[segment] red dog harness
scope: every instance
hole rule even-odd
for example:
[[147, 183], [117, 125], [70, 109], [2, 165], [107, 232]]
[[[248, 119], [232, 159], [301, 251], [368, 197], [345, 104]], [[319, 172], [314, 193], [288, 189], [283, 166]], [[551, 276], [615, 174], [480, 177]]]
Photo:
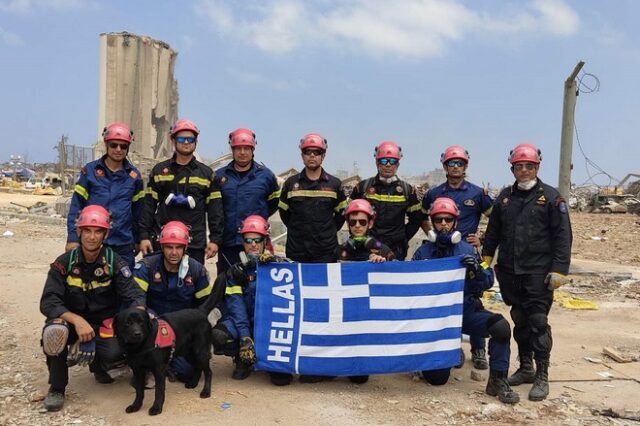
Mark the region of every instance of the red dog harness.
[[[169, 323], [162, 319], [157, 319], [158, 324], [155, 342], [155, 348], [165, 348], [174, 346], [176, 338], [175, 332]], [[101, 338], [105, 339], [114, 337], [113, 322], [113, 318], [108, 318], [103, 321], [99, 330], [99, 334]]]

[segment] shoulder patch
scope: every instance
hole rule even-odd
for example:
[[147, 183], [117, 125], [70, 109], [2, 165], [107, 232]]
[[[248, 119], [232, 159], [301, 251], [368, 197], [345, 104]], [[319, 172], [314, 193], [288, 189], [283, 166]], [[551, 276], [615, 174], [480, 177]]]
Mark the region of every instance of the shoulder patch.
[[504, 197], [502, 200], [502, 204], [505, 205], [509, 204], [510, 200], [510, 198], [508, 197]]
[[368, 188], [367, 192], [370, 194], [375, 194], [376, 192], [376, 191], [375, 187], [372, 186]]
[[168, 175], [169, 173], [169, 169], [166, 167], [162, 169], [161, 173], [164, 175]]
[[130, 278], [132, 275], [131, 271], [128, 265], [124, 265], [120, 270], [120, 271], [125, 278]]
[[137, 262], [134, 267], [135, 270], [141, 269], [143, 265], [143, 263], [141, 262]]
[[227, 178], [226, 176], [222, 176], [221, 178], [220, 176], [219, 182], [220, 186], [222, 186], [226, 184], [227, 182]]
[[559, 196], [557, 196], [555, 200], [555, 204], [558, 208], [558, 209], [561, 213], [566, 214], [568, 211], [566, 203], [563, 197]]
[[401, 185], [397, 185], [399, 186], [396, 186], [396, 192], [400, 193], [400, 194], [404, 193], [404, 190]]
[[63, 275], [66, 275], [66, 269], [64, 265], [58, 261], [57, 260], [50, 264], [50, 266], [51, 268], [59, 272]]
[[106, 174], [105, 173], [104, 170], [100, 168], [96, 168], [95, 171], [95, 176], [102, 177]]
[[130, 177], [134, 179], [136, 179], [138, 177], [138, 173], [136, 171], [132, 170], [129, 174]]

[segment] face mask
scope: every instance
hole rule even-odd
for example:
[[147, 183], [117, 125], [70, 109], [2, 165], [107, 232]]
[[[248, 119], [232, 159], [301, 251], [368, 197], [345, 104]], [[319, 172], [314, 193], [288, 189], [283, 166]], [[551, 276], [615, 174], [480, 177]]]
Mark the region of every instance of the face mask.
[[194, 198], [190, 195], [186, 195], [181, 193], [176, 194], [171, 192], [165, 199], [165, 204], [168, 206], [177, 206], [186, 207], [190, 209], [194, 209], [196, 205]]
[[427, 234], [427, 240], [431, 242], [445, 245], [452, 244], [457, 244], [461, 241], [462, 237], [461, 233], [459, 231], [447, 232], [435, 232], [434, 230], [430, 230]]
[[187, 275], [189, 268], [189, 256], [185, 254], [182, 259], [180, 263], [178, 272], [178, 276], [181, 280], [185, 278]]
[[379, 176], [379, 180], [383, 183], [387, 184], [391, 184], [397, 182], [398, 180], [397, 176], [395, 175], [389, 178], [385, 178], [381, 176]]
[[537, 179], [532, 179], [534, 180], [531, 180], [523, 182], [518, 182], [517, 185], [518, 189], [526, 191], [531, 190], [537, 183]]

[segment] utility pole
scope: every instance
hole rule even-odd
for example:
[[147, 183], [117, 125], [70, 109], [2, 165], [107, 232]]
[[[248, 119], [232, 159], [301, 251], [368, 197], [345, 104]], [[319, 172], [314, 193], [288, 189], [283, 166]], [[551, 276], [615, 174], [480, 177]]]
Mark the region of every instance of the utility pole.
[[559, 171], [558, 190], [563, 198], [568, 199], [570, 193], [572, 162], [572, 150], [574, 126], [574, 119], [575, 107], [578, 94], [577, 85], [575, 78], [585, 64], [586, 63], [580, 60], [564, 83], [564, 93], [562, 123]]

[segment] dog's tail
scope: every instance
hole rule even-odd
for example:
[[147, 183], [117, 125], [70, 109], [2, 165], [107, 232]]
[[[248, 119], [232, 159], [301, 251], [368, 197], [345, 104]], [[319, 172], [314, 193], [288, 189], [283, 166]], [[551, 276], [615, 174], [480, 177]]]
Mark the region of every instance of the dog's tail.
[[220, 273], [216, 278], [213, 285], [211, 292], [207, 298], [198, 308], [204, 312], [208, 315], [222, 300], [225, 294], [226, 290], [226, 273]]

